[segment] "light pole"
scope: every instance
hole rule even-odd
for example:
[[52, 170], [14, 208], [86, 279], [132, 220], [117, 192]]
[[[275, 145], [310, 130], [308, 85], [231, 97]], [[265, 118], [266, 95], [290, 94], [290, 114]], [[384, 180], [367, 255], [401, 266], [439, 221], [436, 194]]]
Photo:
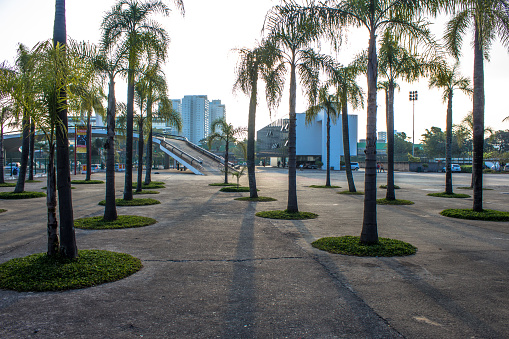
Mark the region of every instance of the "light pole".
[[416, 156], [414, 154], [415, 134], [415, 101], [418, 100], [418, 92], [416, 91], [410, 91], [409, 94], [409, 100], [412, 101], [413, 105], [413, 123], [412, 142], [412, 156]]

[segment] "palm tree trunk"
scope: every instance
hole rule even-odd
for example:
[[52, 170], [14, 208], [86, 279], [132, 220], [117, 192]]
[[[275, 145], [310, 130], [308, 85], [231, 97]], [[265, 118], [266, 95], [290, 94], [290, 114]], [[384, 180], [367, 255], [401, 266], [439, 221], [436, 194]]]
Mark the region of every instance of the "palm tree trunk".
[[21, 164], [19, 170], [17, 183], [13, 193], [20, 193], [24, 191], [28, 160], [30, 139], [29, 134], [30, 136], [30, 119], [28, 113], [24, 109], [22, 120], [22, 125], [23, 129], [22, 136], [23, 140], [22, 141]]
[[[61, 106], [56, 110], [60, 121], [56, 129], [57, 157], [57, 180], [60, 226], [60, 254], [71, 259], [77, 257], [77, 250], [74, 227], [72, 199], [70, 180], [70, 168], [68, 142], [67, 132], [68, 128], [66, 101], [66, 94], [65, 89], [61, 89], [58, 96], [62, 101]], [[66, 45], [65, 3], [65, 0], [56, 0], [54, 32], [53, 40], [55, 45], [58, 43]]]
[[250, 192], [250, 198], [257, 198], [258, 196], [256, 184], [255, 168], [255, 135], [256, 131], [255, 126], [256, 119], [257, 89], [257, 74], [252, 84], [252, 89], [251, 93], [249, 110], [248, 121], [248, 130], [247, 153], [247, 162], [248, 176]]
[[153, 133], [152, 128], [152, 100], [149, 98], [147, 101], [147, 122], [149, 126], [148, 138], [146, 148], [146, 164], [145, 183], [146, 185], [150, 184], [151, 180], [152, 158], [152, 137]]
[[144, 145], [143, 126], [143, 122], [141, 118], [138, 124], [138, 131], [139, 135], [138, 140], [138, 168], [137, 183], [136, 192], [141, 192], [142, 190], [142, 181], [143, 159], [143, 149]]
[[54, 163], [55, 150], [54, 146], [51, 142], [50, 144], [49, 161], [47, 169], [47, 197], [46, 201], [47, 205], [47, 218], [48, 216], [47, 228], [48, 240], [47, 255], [51, 256], [59, 253], [58, 225], [56, 209], [57, 205], [56, 178]]
[[448, 104], [446, 118], [446, 165], [445, 163], [446, 169], [446, 183], [445, 181], [446, 187], [445, 192], [448, 194], [453, 194], [452, 179], [451, 159], [452, 155], [452, 104], [453, 92], [451, 89], [448, 94]]
[[3, 137], [3, 133], [4, 129], [3, 124], [2, 122], [0, 125], [0, 183], [5, 183], [4, 176], [4, 159], [3, 142], [4, 138]]
[[35, 152], [34, 148], [35, 144], [35, 124], [33, 120], [32, 119], [30, 126], [30, 138], [29, 145], [30, 149], [29, 156], [29, 175], [28, 179], [30, 180], [34, 180], [34, 156]]
[[483, 209], [482, 192], [483, 179], [482, 176], [483, 154], [484, 132], [484, 89], [483, 50], [479, 37], [480, 31], [476, 23], [474, 43], [474, 63], [473, 88], [474, 92], [473, 97], [473, 164], [472, 168], [473, 180], [473, 210], [480, 213]]
[[87, 112], [87, 134], [86, 136], [87, 140], [86, 144], [87, 160], [86, 181], [90, 181], [91, 179], [91, 167], [92, 163], [91, 156], [91, 147], [92, 149], [91, 142], [91, 125], [90, 120], [91, 116], [91, 112]]
[[289, 111], [289, 122], [288, 145], [288, 155], [289, 159], [288, 164], [288, 196], [287, 211], [291, 213], [297, 213], [298, 211], [297, 191], [296, 186], [296, 76], [295, 55], [294, 51], [292, 58], [290, 77], [290, 88]]
[[117, 214], [115, 196], [115, 122], [116, 106], [114, 82], [113, 76], [110, 75], [108, 100], [107, 117], [107, 139], [105, 146], [107, 152], [106, 169], [106, 189], [104, 219], [108, 221], [112, 221], [117, 219]]
[[128, 77], [129, 81], [128, 86], [127, 105], [126, 128], [126, 167], [125, 176], [124, 193], [123, 200], [132, 200], [133, 198], [132, 188], [133, 170], [133, 123], [134, 101], [134, 71], [130, 66], [128, 73]]
[[390, 79], [389, 84], [387, 99], [386, 119], [387, 131], [387, 185], [386, 200], [395, 200], [394, 175], [394, 83]]
[[228, 171], [229, 153], [229, 138], [227, 135], [226, 139], [225, 152], [224, 162], [225, 160], [224, 167], [224, 171], [225, 175], [224, 182], [226, 184], [228, 184]]
[[360, 241], [365, 244], [378, 243], [376, 192], [376, 136], [377, 102], [377, 60], [376, 41], [375, 28], [371, 26], [368, 54], [368, 68], [367, 73], [368, 95], [366, 146], [365, 155], [366, 153], [365, 164], [365, 192], [364, 205], [363, 224]]
[[343, 101], [344, 103], [342, 106], [342, 125], [343, 143], [346, 175], [349, 188], [349, 192], [356, 192], [351, 166], [350, 155], [349, 131], [348, 114], [348, 109], [346, 97]]
[[326, 132], [326, 179], [326, 187], [330, 187], [331, 186], [330, 177], [330, 111], [329, 107], [327, 107], [327, 111]]

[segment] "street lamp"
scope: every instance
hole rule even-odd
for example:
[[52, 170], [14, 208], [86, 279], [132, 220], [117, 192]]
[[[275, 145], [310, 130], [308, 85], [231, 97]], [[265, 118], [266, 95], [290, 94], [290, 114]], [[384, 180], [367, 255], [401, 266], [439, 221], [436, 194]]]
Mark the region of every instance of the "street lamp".
[[416, 156], [414, 154], [415, 134], [415, 101], [419, 100], [418, 99], [418, 92], [416, 91], [410, 91], [409, 94], [409, 100], [412, 101], [413, 105], [413, 124], [412, 143], [412, 156]]

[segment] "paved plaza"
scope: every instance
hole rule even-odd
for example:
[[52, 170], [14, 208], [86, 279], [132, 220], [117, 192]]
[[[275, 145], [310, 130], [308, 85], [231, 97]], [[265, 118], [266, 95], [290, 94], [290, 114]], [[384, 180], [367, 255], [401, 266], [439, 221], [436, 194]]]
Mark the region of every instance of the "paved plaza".
[[[318, 170], [297, 171], [299, 210], [320, 214], [317, 219], [300, 221], [273, 220], [256, 217], [254, 212], [287, 208], [287, 170], [261, 167], [256, 170], [259, 195], [279, 199], [273, 202], [245, 202], [232, 200], [249, 193], [225, 193], [207, 184], [222, 181], [221, 176], [199, 176], [167, 169], [153, 175], [153, 180], [166, 182], [158, 195], [143, 196], [161, 200], [161, 205], [134, 207], [118, 207], [119, 214], [132, 214], [154, 217], [159, 223], [143, 228], [112, 230], [76, 230], [78, 249], [100, 249], [128, 253], [141, 259], [144, 266], [140, 271], [122, 280], [85, 289], [46, 293], [24, 293], [0, 290], [0, 338], [509, 338], [509, 223], [460, 220], [440, 216], [439, 212], [446, 208], [472, 208], [472, 199], [449, 199], [430, 197], [426, 193], [445, 191], [445, 173], [396, 173], [397, 198], [412, 200], [415, 206], [377, 206], [379, 236], [403, 240], [419, 248], [415, 256], [388, 258], [368, 258], [329, 254], [313, 248], [310, 242], [325, 236], [359, 235], [362, 227], [363, 196], [338, 195], [339, 191], [347, 189], [345, 172], [332, 172], [332, 184], [343, 187], [339, 189], [317, 189], [308, 186], [325, 184], [325, 172]], [[46, 210], [44, 198], [26, 200], [0, 200], [0, 207], [9, 211], [0, 214], [0, 263], [46, 250]], [[105, 198], [103, 185], [77, 185], [72, 191], [75, 218], [103, 215], [103, 208], [97, 203]], [[484, 208], [509, 211], [509, 175], [484, 175]], [[472, 194], [471, 190], [457, 189], [470, 184], [470, 174], [453, 173], [454, 192]], [[364, 171], [354, 173], [357, 190], [364, 190]], [[117, 173], [116, 186], [118, 197], [122, 197], [124, 173]], [[26, 191], [40, 191], [45, 182], [26, 184]], [[385, 183], [386, 173], [379, 173], [378, 185]], [[95, 173], [91, 179], [104, 179], [104, 173]], [[379, 188], [378, 197], [385, 197], [385, 191]], [[243, 176], [240, 182], [247, 186], [247, 177]], [[0, 188], [0, 191], [10, 191], [14, 188]], [[84, 179], [83, 174], [71, 178]]]

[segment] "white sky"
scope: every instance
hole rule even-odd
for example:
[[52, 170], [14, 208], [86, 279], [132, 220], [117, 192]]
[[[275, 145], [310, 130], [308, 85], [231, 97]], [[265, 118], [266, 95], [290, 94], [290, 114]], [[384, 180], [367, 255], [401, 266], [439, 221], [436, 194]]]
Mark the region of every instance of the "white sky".
[[[228, 122], [238, 126], [247, 126], [249, 99], [243, 93], [232, 94], [237, 56], [231, 49], [245, 47], [252, 48], [261, 37], [261, 30], [266, 12], [280, 0], [184, 0], [186, 13], [183, 19], [171, 2], [170, 7], [174, 9], [170, 17], [159, 20], [168, 31], [171, 38], [168, 61], [165, 70], [168, 79], [170, 98], [181, 98], [185, 95], [208, 95], [209, 100], [220, 99], [226, 106]], [[31, 47], [38, 42], [52, 37], [55, 0], [0, 0], [0, 62], [6, 60], [12, 64], [14, 60], [18, 42]], [[412, 105], [408, 98], [409, 90], [419, 90], [419, 98], [415, 106], [415, 133], [416, 142], [428, 127], [437, 126], [445, 130], [445, 115], [446, 107], [441, 100], [441, 93], [437, 90], [428, 90], [426, 78], [417, 83], [409, 84], [400, 82], [400, 90], [395, 99], [395, 129], [399, 132], [406, 132], [408, 136], [412, 136]], [[485, 81], [486, 103], [485, 124], [496, 129], [509, 129], [509, 122], [502, 122], [503, 118], [509, 115], [505, 96], [509, 94], [507, 82], [509, 78], [509, 54], [497, 41], [491, 52], [490, 62], [485, 62]], [[114, 4], [116, 0], [67, 0], [67, 35], [73, 39], [98, 42], [100, 34], [99, 28], [103, 15]], [[336, 57], [343, 64], [348, 64], [352, 57], [368, 45], [366, 34], [352, 32], [347, 43]], [[453, 123], [460, 123], [462, 119], [472, 108], [471, 99], [457, 92], [454, 98]], [[464, 41], [464, 55], [461, 60], [463, 76], [472, 77], [473, 59], [469, 36]], [[261, 92], [257, 114], [257, 129], [267, 125], [271, 120]], [[381, 92], [378, 97], [378, 131], [385, 131], [385, 98]], [[364, 139], [366, 132], [366, 109], [350, 112], [359, 116], [358, 137]], [[288, 95], [284, 96], [278, 109], [272, 115], [272, 119], [288, 114]], [[124, 80], [119, 78], [116, 87], [117, 100], [126, 100]], [[297, 113], [306, 110], [305, 100], [298, 89]], [[433, 31], [438, 36], [442, 36], [442, 25], [435, 25]], [[366, 77], [359, 77], [358, 82], [366, 89]]]

